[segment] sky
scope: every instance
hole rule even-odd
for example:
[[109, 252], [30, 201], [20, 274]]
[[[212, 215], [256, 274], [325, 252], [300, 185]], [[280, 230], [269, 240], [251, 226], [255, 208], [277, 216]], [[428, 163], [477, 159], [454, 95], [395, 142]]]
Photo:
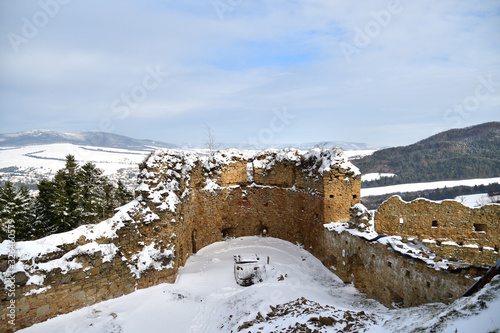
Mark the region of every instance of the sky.
[[287, 0], [183, 0], [108, 1], [46, 0], [32, 1], [2, 0], [0, 4], [0, 133], [44, 129], [68, 132], [100, 131], [173, 143], [204, 142], [208, 127], [218, 142], [272, 144], [332, 141], [363, 142], [375, 147], [407, 145], [444, 130], [500, 120], [500, 0], [455, 1], [405, 0], [336, 1], [328, 0], [291, 1]]

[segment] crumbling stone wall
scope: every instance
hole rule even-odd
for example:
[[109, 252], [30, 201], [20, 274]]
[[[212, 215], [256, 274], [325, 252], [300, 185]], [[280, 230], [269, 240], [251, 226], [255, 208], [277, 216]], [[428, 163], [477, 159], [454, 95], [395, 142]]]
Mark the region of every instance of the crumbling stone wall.
[[473, 267], [454, 271], [435, 269], [426, 265], [423, 261], [406, 256], [393, 250], [388, 246], [378, 242], [371, 242], [361, 237], [356, 237], [346, 231], [341, 232], [329, 231], [325, 229], [315, 252], [315, 256], [321, 260], [325, 266], [329, 268], [346, 283], [353, 283], [359, 291], [389, 307], [394, 305], [406, 307], [415, 306], [433, 302], [442, 302], [448, 304], [455, 300], [467, 290], [475, 281], [470, 277], [486, 272]]
[[325, 214], [325, 223], [334, 222], [347, 222], [349, 219], [349, 211], [352, 206], [360, 202], [361, 179], [357, 178], [349, 179], [344, 171], [340, 168], [335, 168], [331, 171], [324, 174], [323, 184], [324, 190]]
[[[138, 289], [152, 286], [162, 283], [175, 281], [175, 269], [158, 270], [148, 269], [140, 276], [135, 275], [130, 268], [139, 264], [132, 255], [142, 252], [144, 245], [150, 245], [155, 242], [162, 248], [161, 239], [170, 239], [171, 233], [161, 227], [160, 221], [147, 224], [135, 222], [144, 216], [137, 210], [138, 214], [128, 221], [116, 229], [116, 237], [108, 237], [93, 239], [88, 239], [83, 235], [72, 243], [63, 243], [57, 246], [57, 250], [32, 258], [17, 259], [18, 263], [23, 263], [27, 270], [15, 273], [15, 297], [9, 296], [4, 284], [0, 281], [0, 298], [2, 305], [0, 312], [0, 332], [11, 332], [68, 312], [106, 300], [112, 299], [132, 292]], [[12, 302], [15, 306], [15, 327], [7, 322], [13, 319], [6, 305]], [[165, 255], [162, 260], [165, 267], [169, 267], [173, 259], [171, 255]], [[74, 268], [63, 267], [69, 262], [76, 264]], [[1, 265], [2, 274], [8, 269], [8, 265]], [[44, 265], [55, 263], [48, 270]], [[36, 283], [30, 283], [30, 279], [41, 280]], [[6, 259], [4, 255], [2, 262]]]
[[377, 232], [407, 238], [416, 238], [424, 242], [426, 246], [443, 258], [451, 260], [462, 260], [469, 264], [489, 266], [493, 265], [499, 258], [500, 232], [500, 205], [487, 205], [480, 208], [471, 208], [455, 201], [435, 202], [423, 199], [418, 199], [411, 202], [405, 202], [399, 196], [394, 196], [382, 204], [378, 209], [375, 215], [375, 228]]

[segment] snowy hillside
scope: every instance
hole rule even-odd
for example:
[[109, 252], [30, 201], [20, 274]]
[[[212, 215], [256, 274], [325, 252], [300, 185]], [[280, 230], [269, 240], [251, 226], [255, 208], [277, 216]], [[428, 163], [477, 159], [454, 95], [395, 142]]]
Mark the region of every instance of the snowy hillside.
[[26, 168], [32, 168], [54, 172], [63, 167], [65, 163], [65, 156], [69, 154], [74, 155], [77, 161], [81, 163], [91, 162], [95, 164], [100, 168], [104, 170], [105, 174], [111, 174], [122, 168], [127, 168], [134, 167], [143, 160], [149, 152], [111, 148], [84, 146], [79, 146], [71, 144], [52, 144], [48, 145], [31, 146], [16, 148], [0, 148], [0, 169], [11, 167]]
[[433, 189], [439, 189], [447, 187], [468, 186], [482, 185], [486, 185], [496, 183], [500, 183], [500, 177], [494, 177], [496, 178], [476, 179], [457, 180], [445, 181], [427, 182], [403, 184], [386, 186], [369, 188], [361, 188], [361, 197], [380, 195], [393, 193], [404, 192], [414, 192]]
[[3, 177], [2, 180], [9, 180], [15, 183], [19, 182], [27, 184], [34, 184], [44, 178], [50, 178], [54, 175], [56, 171], [64, 167], [65, 163], [65, 156], [69, 154], [75, 156], [77, 162], [81, 165], [87, 162], [92, 162], [99, 168], [103, 170], [105, 175], [113, 179], [120, 180], [132, 187], [135, 183], [135, 177], [138, 171], [138, 164], [144, 160], [149, 151], [134, 150], [111, 148], [73, 145], [74, 144], [64, 144], [55, 144], [7, 148], [0, 148], [0, 173]]
[[150, 150], [154, 147], [159, 148], [174, 148], [178, 146], [172, 144], [149, 140], [134, 139], [129, 137], [111, 133], [99, 132], [90, 132], [70, 133], [47, 130], [34, 130], [23, 132], [0, 134], [0, 147], [22, 147], [36, 145], [58, 144], [63, 143], [86, 146], [92, 146], [112, 148], [130, 149], [137, 150]]
[[[353, 286], [344, 284], [308, 252], [293, 244], [273, 238], [246, 237], [212, 244], [191, 257], [181, 270], [176, 283], [159, 285], [63, 315], [20, 331], [24, 333], [67, 332], [91, 333], [182, 332], [246, 332], [306, 332], [308, 327], [311, 331], [328, 332], [348, 331], [354, 332], [491, 332], [500, 329], [500, 279], [495, 279], [490, 286], [472, 297], [460, 299], [449, 306], [442, 304], [433, 304], [407, 309], [389, 309], [359, 293]], [[233, 254], [254, 254], [270, 260], [263, 282], [249, 287], [242, 287], [236, 284], [233, 273]]]

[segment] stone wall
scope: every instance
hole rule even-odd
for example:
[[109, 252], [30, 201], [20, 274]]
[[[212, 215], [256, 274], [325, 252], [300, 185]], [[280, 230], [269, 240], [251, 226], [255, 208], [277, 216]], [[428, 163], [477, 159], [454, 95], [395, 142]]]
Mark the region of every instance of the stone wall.
[[323, 184], [324, 190], [325, 219], [325, 223], [334, 222], [347, 222], [349, 219], [349, 209], [354, 205], [360, 202], [361, 179], [357, 178], [349, 179], [343, 171], [338, 169], [335, 169], [330, 172], [324, 174]]
[[[138, 275], [134, 274], [134, 269], [140, 264], [134, 256], [153, 244], [159, 244], [162, 239], [169, 239], [171, 234], [162, 229], [160, 221], [148, 224], [138, 223], [132, 218], [122, 225], [116, 227], [116, 233], [114, 237], [91, 238], [93, 232], [98, 233], [104, 222], [87, 229], [85, 225], [74, 232], [79, 238], [73, 237], [72, 232], [50, 236], [37, 242], [22, 242], [18, 244], [17, 267], [23, 267], [23, 269], [15, 273], [15, 296], [11, 298], [4, 283], [0, 281], [0, 298], [2, 305], [0, 312], [0, 332], [11, 332], [68, 312], [106, 300], [118, 297], [132, 292], [138, 289], [152, 286], [165, 282], [174, 282], [176, 270], [167, 268], [172, 266], [173, 256], [166, 250], [160, 259], [166, 269], [158, 270], [151, 268], [146, 270], [144, 274]], [[32, 251], [38, 247], [42, 248], [45, 244], [54, 245], [52, 250], [31, 258], [24, 255], [25, 250]], [[7, 322], [13, 318], [6, 306], [13, 299], [15, 303], [15, 327]], [[8, 265], [2, 265], [0, 270], [3, 275], [8, 269]], [[62, 242], [58, 237], [67, 238], [69, 242]], [[138, 220], [141, 216], [132, 216]], [[1, 259], [6, 260], [5, 255]], [[161, 243], [158, 248], [162, 248]]]
[[443, 258], [455, 261], [459, 260], [475, 265], [492, 266], [500, 257], [499, 253], [500, 237], [500, 205], [487, 205], [480, 208], [470, 208], [456, 201], [435, 202], [423, 199], [418, 199], [411, 202], [404, 202], [399, 196], [394, 196], [382, 204], [378, 209], [375, 215], [375, 227], [377, 232], [407, 238], [415, 238], [423, 241], [426, 246]]
[[355, 287], [369, 297], [377, 300], [389, 307], [396, 306], [411, 307], [433, 302], [451, 303], [466, 291], [475, 282], [469, 276], [478, 274], [476, 267], [458, 271], [449, 271], [437, 270], [430, 267], [423, 261], [405, 256], [392, 250], [388, 246], [378, 242], [370, 242], [365, 239], [354, 236], [345, 231], [340, 233], [325, 230], [322, 239], [324, 250], [316, 255], [321, 261], [346, 283], [353, 283]]

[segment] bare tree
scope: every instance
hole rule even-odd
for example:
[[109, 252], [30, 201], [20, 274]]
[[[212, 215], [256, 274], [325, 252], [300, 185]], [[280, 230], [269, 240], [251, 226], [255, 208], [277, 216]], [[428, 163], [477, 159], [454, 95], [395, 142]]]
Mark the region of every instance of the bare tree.
[[466, 196], [462, 195], [460, 197], [459, 195], [456, 199], [457, 201], [463, 204], [465, 203], [467, 199]]
[[207, 148], [209, 151], [209, 155], [210, 159], [212, 159], [214, 155], [218, 148], [219, 148], [220, 144], [216, 143], [216, 139], [211, 128], [206, 124], [205, 125], [205, 134], [206, 140], [205, 144]]
[[325, 142], [321, 142], [315, 145], [315, 148], [318, 148], [322, 150], [326, 149], [326, 147], [328, 144], [328, 142], [324, 141]]
[[495, 203], [500, 203], [500, 194], [498, 193], [491, 192], [486, 196], [482, 197], [476, 201], [478, 206], [482, 206]]

